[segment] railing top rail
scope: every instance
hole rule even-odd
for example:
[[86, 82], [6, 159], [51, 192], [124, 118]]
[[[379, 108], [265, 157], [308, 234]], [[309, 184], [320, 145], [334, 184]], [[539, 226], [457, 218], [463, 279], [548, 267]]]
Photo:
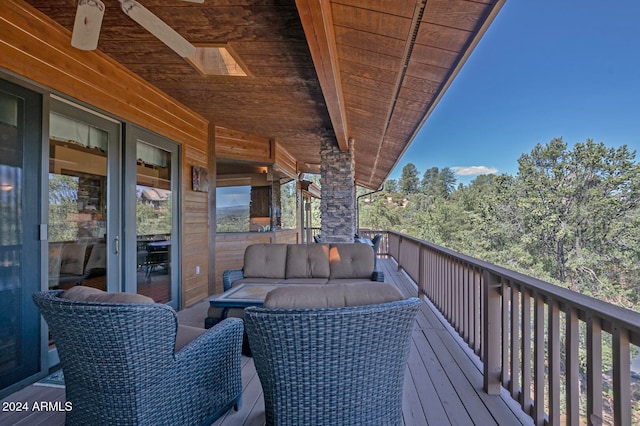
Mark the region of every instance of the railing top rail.
[[574, 308], [588, 316], [594, 315], [611, 324], [618, 324], [631, 332], [636, 336], [632, 339], [636, 345], [640, 336], [640, 313], [597, 299], [551, 283], [477, 259], [405, 234], [393, 231], [386, 231], [390, 234], [426, 247], [431, 250], [453, 258], [475, 268], [488, 271], [502, 278], [521, 285], [548, 298]]

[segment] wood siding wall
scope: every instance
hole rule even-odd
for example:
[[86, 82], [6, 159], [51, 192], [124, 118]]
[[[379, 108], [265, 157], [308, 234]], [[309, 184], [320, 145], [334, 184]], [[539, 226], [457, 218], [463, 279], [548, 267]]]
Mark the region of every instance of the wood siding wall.
[[[193, 192], [191, 186], [191, 165], [208, 166], [208, 122], [161, 91], [152, 86], [100, 51], [87, 52], [72, 48], [70, 44], [71, 33], [22, 1], [4, 0], [0, 13], [0, 67], [54, 91], [78, 100], [164, 136], [182, 145], [182, 265], [182, 307], [189, 306], [207, 295], [209, 262], [207, 237], [208, 233], [208, 205], [207, 194]], [[200, 275], [195, 274], [195, 265], [200, 265]]]
[[275, 145], [270, 139], [218, 126], [216, 126], [216, 157], [219, 158], [242, 161], [249, 161], [268, 164], [274, 163], [275, 159]]
[[216, 275], [216, 292], [222, 292], [222, 275], [225, 269], [241, 269], [243, 265], [244, 252], [247, 246], [251, 244], [268, 243], [290, 243], [294, 244], [299, 242], [297, 230], [293, 229], [273, 232], [218, 233], [216, 237], [215, 268], [218, 272]]
[[296, 180], [298, 171], [297, 162], [295, 158], [280, 144], [276, 142], [275, 147], [275, 163], [274, 168], [280, 171], [290, 177]]

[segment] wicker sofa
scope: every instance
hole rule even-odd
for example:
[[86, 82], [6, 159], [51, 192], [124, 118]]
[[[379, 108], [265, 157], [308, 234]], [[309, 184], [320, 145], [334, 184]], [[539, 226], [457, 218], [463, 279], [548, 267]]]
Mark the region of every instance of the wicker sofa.
[[375, 281], [384, 282], [384, 273], [375, 270], [375, 256], [371, 247], [365, 244], [348, 243], [346, 244], [254, 244], [247, 247], [244, 254], [244, 261], [242, 269], [223, 271], [223, 285], [225, 291], [244, 282], [261, 283], [328, 284], [350, 283]]
[[77, 286], [64, 292], [60, 290], [34, 293], [33, 299], [48, 324], [59, 353], [65, 380], [67, 400], [74, 408], [66, 413], [66, 425], [208, 425], [233, 406], [239, 407], [241, 401], [241, 349], [243, 326], [242, 320], [232, 318], [221, 322], [209, 330], [178, 325], [175, 311], [169, 306], [155, 303], [145, 296], [125, 293], [108, 293], [89, 287]]
[[385, 283], [361, 284], [321, 286], [289, 286], [281, 287], [269, 293], [263, 307], [250, 307], [245, 310], [245, 324], [258, 374], [264, 391], [266, 425], [402, 425], [402, 399], [404, 375], [410, 348], [414, 320], [421, 302], [418, 298], [404, 299], [395, 286]]

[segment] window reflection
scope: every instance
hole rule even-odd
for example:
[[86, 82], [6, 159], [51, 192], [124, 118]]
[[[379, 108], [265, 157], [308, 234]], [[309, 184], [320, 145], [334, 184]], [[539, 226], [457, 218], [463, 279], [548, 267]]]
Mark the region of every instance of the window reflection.
[[137, 146], [136, 198], [137, 270], [137, 292], [150, 297], [159, 303], [168, 303], [171, 299], [171, 276], [170, 272], [171, 262], [172, 204], [171, 179], [171, 153], [167, 151], [142, 141], [138, 141]]
[[49, 201], [49, 287], [63, 289], [78, 285], [86, 285], [106, 290], [106, 224], [107, 156], [108, 132], [91, 126], [83, 122], [51, 112], [50, 117]]
[[216, 188], [216, 212], [217, 232], [246, 232], [250, 230], [250, 215], [249, 215], [251, 199], [251, 186], [230, 186], [228, 187], [220, 187]]

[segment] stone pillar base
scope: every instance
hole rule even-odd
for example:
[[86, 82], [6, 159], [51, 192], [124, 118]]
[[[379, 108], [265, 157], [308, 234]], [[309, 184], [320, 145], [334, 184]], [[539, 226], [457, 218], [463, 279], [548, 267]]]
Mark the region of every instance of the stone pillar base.
[[334, 140], [324, 139], [321, 145], [321, 210], [322, 214], [321, 227], [321, 236], [322, 242], [337, 243], [353, 243], [356, 230], [356, 201], [355, 178], [355, 164], [353, 140], [349, 140], [349, 150], [341, 151]]

